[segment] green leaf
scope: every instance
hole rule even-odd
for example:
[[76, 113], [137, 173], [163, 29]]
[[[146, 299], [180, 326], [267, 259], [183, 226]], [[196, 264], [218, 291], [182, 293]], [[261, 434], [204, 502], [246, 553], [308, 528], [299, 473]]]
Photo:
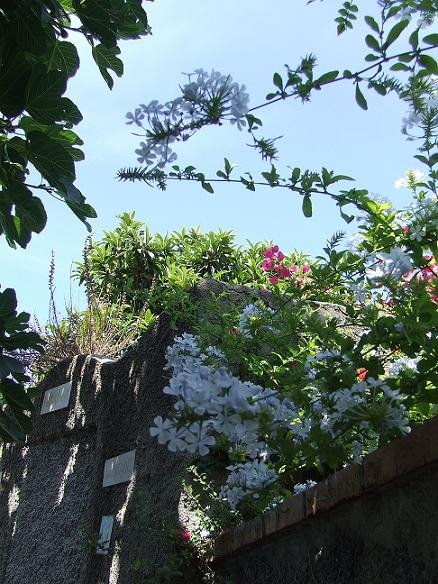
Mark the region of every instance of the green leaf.
[[305, 217], [309, 218], [312, 217], [312, 203], [311, 199], [309, 195], [305, 195], [303, 199], [302, 208], [303, 213]]
[[411, 34], [409, 38], [409, 42], [413, 49], [414, 50], [416, 50], [418, 46], [418, 42], [419, 30], [417, 29]]
[[364, 19], [365, 21], [371, 29], [378, 33], [380, 32], [379, 26], [373, 17], [369, 16], [365, 16]]
[[381, 52], [380, 44], [378, 40], [374, 37], [369, 34], [365, 36], [365, 41], [368, 47], [379, 53]]
[[438, 74], [438, 67], [437, 63], [434, 58], [429, 55], [424, 54], [420, 54], [422, 55], [419, 55], [418, 59], [422, 66], [426, 69], [428, 74]]
[[27, 89], [26, 109], [33, 118], [38, 121], [49, 124], [63, 119], [64, 109], [61, 100], [61, 96], [65, 92], [67, 83], [67, 77], [65, 73], [58, 71], [47, 72], [44, 67], [37, 66], [34, 70], [28, 84]]
[[28, 155], [31, 162], [49, 183], [57, 188], [62, 188], [61, 179], [73, 182], [75, 179], [75, 170], [73, 158], [66, 149], [56, 140], [39, 131], [33, 131], [28, 134], [29, 146]]
[[438, 34], [431, 34], [429, 35], [428, 35], [423, 38], [423, 42], [430, 45], [438, 45]]
[[273, 84], [281, 91], [283, 91], [283, 82], [281, 77], [279, 73], [274, 73], [273, 78]]
[[201, 184], [202, 188], [211, 194], [215, 193], [214, 192], [214, 190], [211, 184], [203, 181]]
[[40, 233], [46, 225], [47, 217], [44, 207], [41, 201], [38, 197], [33, 196], [31, 191], [22, 183], [16, 180], [12, 180], [7, 183], [6, 188], [0, 192], [0, 224], [7, 238], [18, 243], [21, 247], [25, 247], [30, 240], [32, 233]]
[[409, 71], [410, 69], [410, 67], [403, 63], [399, 62], [397, 63], [396, 63], [390, 67], [390, 70], [395, 71]]
[[113, 79], [107, 70], [112, 70], [120, 78], [123, 74], [123, 62], [116, 56], [120, 53], [120, 49], [116, 46], [110, 47], [100, 44], [92, 48], [92, 54], [95, 61], [98, 66], [102, 76], [110, 89], [112, 89], [114, 83]]
[[0, 292], [0, 321], [5, 319], [5, 318], [9, 317], [15, 313], [17, 306], [17, 302], [15, 290], [11, 288], [7, 288], [2, 292]]
[[3, 397], [9, 406], [13, 411], [17, 409], [21, 410], [33, 411], [34, 407], [32, 402], [29, 398], [23, 386], [11, 379], [3, 379], [0, 384], [0, 390]]
[[360, 89], [359, 84], [356, 84], [355, 97], [357, 103], [363, 110], [367, 110], [368, 108], [367, 102], [363, 94]]
[[299, 167], [295, 167], [293, 170], [291, 179], [293, 183], [295, 183], [299, 180], [301, 172], [301, 170]]
[[48, 64], [48, 70], [59, 70], [65, 73], [70, 77], [74, 76], [80, 64], [78, 53], [76, 48], [71, 42], [56, 40], [51, 49]]
[[394, 43], [403, 31], [409, 24], [409, 19], [405, 19], [395, 24], [389, 32], [384, 43], [384, 47], [387, 48], [393, 43]]
[[0, 409], [0, 430], [3, 440], [7, 442], [20, 441], [24, 441], [26, 436], [25, 433], [17, 421], [6, 414]]
[[315, 86], [327, 84], [333, 82], [337, 78], [339, 74], [339, 70], [334, 70], [328, 72], [324, 74], [314, 82]]

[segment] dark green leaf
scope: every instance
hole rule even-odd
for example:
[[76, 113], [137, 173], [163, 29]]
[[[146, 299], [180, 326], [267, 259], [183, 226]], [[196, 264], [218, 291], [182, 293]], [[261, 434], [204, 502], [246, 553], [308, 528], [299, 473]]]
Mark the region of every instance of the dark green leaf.
[[373, 17], [369, 16], [365, 16], [364, 19], [365, 21], [371, 29], [378, 33], [379, 33], [379, 26]]
[[35, 67], [27, 86], [27, 91], [26, 108], [29, 113], [35, 120], [48, 124], [62, 120], [64, 116], [64, 109], [62, 104], [61, 97], [66, 90], [67, 78], [65, 73], [58, 71], [47, 72], [43, 66]]
[[427, 70], [428, 74], [438, 74], [438, 67], [437, 63], [434, 58], [429, 55], [424, 54], [420, 54], [422, 55], [419, 55], [418, 59], [422, 66]]
[[[8, 442], [19, 441], [25, 441], [25, 433], [17, 421], [6, 414], [0, 409], [0, 427], [2, 436], [4, 441]], [[0, 389], [1, 392], [1, 386]]]
[[409, 42], [413, 49], [414, 50], [416, 50], [418, 46], [418, 42], [419, 30], [417, 29], [411, 34], [409, 38]]
[[428, 35], [423, 38], [423, 42], [430, 45], [438, 45], [438, 34], [431, 34], [429, 35]]
[[365, 36], [365, 41], [368, 47], [372, 49], [377, 52], [380, 52], [381, 50], [379, 41], [374, 37], [369, 34]]
[[79, 58], [76, 47], [72, 43], [64, 41], [56, 40], [51, 49], [48, 62], [48, 70], [59, 70], [65, 73], [70, 77], [74, 76], [79, 66]]
[[98, 66], [101, 73], [109, 88], [112, 89], [114, 83], [113, 79], [107, 70], [112, 70], [119, 77], [121, 77], [123, 73], [123, 62], [116, 56], [120, 53], [120, 49], [116, 46], [110, 47], [100, 44], [92, 48], [92, 54], [95, 61]]
[[387, 35], [384, 45], [385, 48], [388, 48], [392, 43], [396, 41], [405, 28], [409, 25], [409, 19], [404, 19], [394, 25]]
[[73, 158], [66, 149], [56, 140], [51, 138], [39, 131], [33, 131], [28, 134], [29, 146], [29, 152], [28, 150], [29, 159], [32, 163], [50, 184], [55, 185], [58, 189], [63, 186], [59, 184], [61, 179], [73, 182], [75, 179], [75, 170]]
[[214, 190], [211, 184], [203, 181], [201, 184], [202, 188], [211, 194], [215, 193], [214, 192]]
[[368, 108], [367, 102], [363, 94], [360, 89], [359, 84], [356, 84], [355, 97], [357, 103], [363, 110], [367, 110]]
[[8, 317], [12, 315], [16, 310], [17, 306], [17, 302], [15, 290], [11, 288], [7, 288], [2, 293], [0, 290], [0, 320], [3, 320]]
[[33, 411], [34, 407], [32, 402], [29, 398], [24, 388], [21, 384], [17, 383], [10, 379], [3, 379], [0, 383], [0, 388], [1, 394], [11, 409], [15, 411], [18, 407], [21, 410]]
[[279, 73], [274, 73], [273, 78], [273, 84], [281, 91], [283, 91], [283, 82], [281, 77]]
[[314, 85], [323, 85], [332, 82], [337, 78], [339, 74], [339, 70], [334, 70], [324, 74], [314, 82]]
[[312, 217], [312, 203], [311, 199], [309, 195], [305, 195], [303, 199], [302, 208], [303, 213], [305, 217], [309, 218]]

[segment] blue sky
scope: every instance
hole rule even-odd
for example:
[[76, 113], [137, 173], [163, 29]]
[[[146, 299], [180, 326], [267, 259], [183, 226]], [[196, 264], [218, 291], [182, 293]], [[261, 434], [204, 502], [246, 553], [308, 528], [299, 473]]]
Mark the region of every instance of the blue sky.
[[[287, 251], [296, 248], [317, 256], [328, 237], [335, 231], [346, 227], [331, 201], [314, 199], [314, 217], [305, 220], [300, 210], [301, 200], [292, 194], [270, 189], [260, 189], [253, 193], [237, 185], [221, 185], [212, 196], [195, 184], [172, 183], [164, 193], [141, 184], [119, 183], [114, 178], [118, 168], [136, 163], [135, 149], [141, 139], [131, 135], [133, 127], [125, 125], [125, 114], [139, 104], [155, 99], [163, 102], [178, 96], [178, 84], [185, 82], [181, 72], [189, 72], [196, 68], [215, 69], [246, 85], [252, 106], [259, 104], [272, 89], [272, 76], [275, 71], [282, 73], [284, 64], [297, 65], [301, 56], [313, 52], [317, 57], [321, 73], [335, 69], [360, 69], [366, 50], [363, 43], [364, 26], [360, 17], [356, 29], [337, 38], [334, 20], [337, 11], [330, 2], [306, 5], [304, 1], [278, 0], [271, 4], [257, 0], [225, 0], [221, 2], [186, 0], [157, 0], [145, 3], [153, 31], [153, 36], [121, 44], [125, 73], [110, 93], [93, 62], [85, 42], [77, 39], [81, 60], [80, 70], [69, 86], [68, 94], [79, 107], [85, 119], [76, 129], [84, 142], [86, 160], [77, 166], [77, 184], [99, 215], [92, 223], [95, 238], [116, 226], [118, 213], [134, 210], [153, 232], [164, 232], [198, 225], [204, 230], [233, 229], [240, 243], [250, 240], [273, 240]], [[278, 143], [280, 154], [278, 167], [286, 173], [288, 165], [318, 170], [323, 166], [356, 178], [356, 186], [388, 197], [401, 206], [408, 201], [406, 193], [393, 190], [393, 182], [413, 166], [414, 146], [399, 133], [405, 107], [394, 97], [369, 96], [369, 111], [364, 112], [355, 104], [352, 85], [334, 84], [315, 95], [310, 103], [288, 100], [260, 110], [266, 137], [284, 136]], [[70, 270], [72, 262], [80, 258], [86, 232], [84, 227], [65, 206], [50, 198], [44, 198], [49, 220], [46, 229], [33, 239], [26, 250], [9, 251], [3, 239], [3, 287], [16, 287], [21, 309], [36, 314], [43, 323], [47, 317], [48, 297], [47, 280], [51, 249], [56, 253], [57, 300], [61, 307], [70, 294]], [[224, 156], [237, 165], [240, 173], [250, 170], [255, 174], [264, 168], [254, 151], [246, 146], [247, 135], [228, 125], [204, 130], [187, 142], [176, 147], [180, 165], [192, 164], [211, 177], [222, 164]], [[73, 285], [73, 302], [81, 299]]]

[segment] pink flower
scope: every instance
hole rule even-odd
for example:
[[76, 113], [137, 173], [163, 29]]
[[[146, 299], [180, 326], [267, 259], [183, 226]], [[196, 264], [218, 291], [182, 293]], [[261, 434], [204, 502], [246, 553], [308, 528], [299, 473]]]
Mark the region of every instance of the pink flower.
[[293, 266], [289, 268], [290, 274], [296, 273], [298, 272], [298, 268], [297, 266]]
[[269, 277], [269, 282], [274, 285], [278, 284], [279, 280], [278, 276], [273, 275]]
[[272, 259], [274, 256], [273, 248], [267, 248], [263, 253], [264, 257], [267, 258]]
[[281, 263], [285, 258], [284, 254], [280, 251], [278, 251], [277, 256], [277, 258]]
[[360, 381], [364, 381], [367, 376], [368, 372], [369, 371], [365, 368], [360, 368], [356, 371], [357, 375], [357, 376]]
[[268, 271], [272, 268], [273, 260], [270, 258], [265, 258], [265, 259], [262, 264], [262, 270], [264, 271]]
[[311, 269], [309, 264], [304, 264], [302, 268], [303, 275], [304, 273], [308, 273]]
[[279, 247], [278, 245], [274, 245], [271, 249], [272, 249], [273, 253], [276, 254], [279, 252]]
[[403, 225], [401, 229], [406, 233], [410, 232], [410, 227], [407, 225]]
[[291, 273], [290, 274], [290, 269], [285, 266], [280, 266], [279, 276], [283, 278], [287, 278], [290, 277]]

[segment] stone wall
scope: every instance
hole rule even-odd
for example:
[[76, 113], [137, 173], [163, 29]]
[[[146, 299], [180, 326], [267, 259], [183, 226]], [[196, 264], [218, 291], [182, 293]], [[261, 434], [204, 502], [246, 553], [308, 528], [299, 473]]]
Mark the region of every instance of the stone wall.
[[[115, 362], [82, 356], [61, 362], [44, 380], [34, 419], [34, 430], [23, 448], [17, 445], [4, 449], [2, 457], [3, 474], [0, 498], [0, 583], [9, 584], [94, 584], [99, 582], [125, 584], [144, 583], [166, 557], [166, 540], [162, 533], [163, 525], [179, 526], [178, 507], [186, 460], [169, 452], [148, 436], [148, 429], [156, 415], [165, 416], [170, 406], [168, 397], [161, 392], [167, 380], [163, 370], [165, 349], [175, 335], [166, 318], [161, 318], [150, 332]], [[71, 382], [71, 394], [66, 408], [40, 414], [45, 390]], [[131, 451], [136, 451], [132, 477], [128, 463], [114, 479], [124, 481], [103, 487], [105, 461]], [[114, 517], [114, 525], [107, 555], [95, 552], [104, 550], [96, 544], [103, 516]]]
[[411, 434], [388, 444], [365, 458], [363, 464], [349, 466], [311, 489], [306, 494], [296, 495], [273, 510], [234, 530], [223, 534], [216, 542], [215, 570], [234, 584], [438, 584], [438, 418], [435, 418]]

